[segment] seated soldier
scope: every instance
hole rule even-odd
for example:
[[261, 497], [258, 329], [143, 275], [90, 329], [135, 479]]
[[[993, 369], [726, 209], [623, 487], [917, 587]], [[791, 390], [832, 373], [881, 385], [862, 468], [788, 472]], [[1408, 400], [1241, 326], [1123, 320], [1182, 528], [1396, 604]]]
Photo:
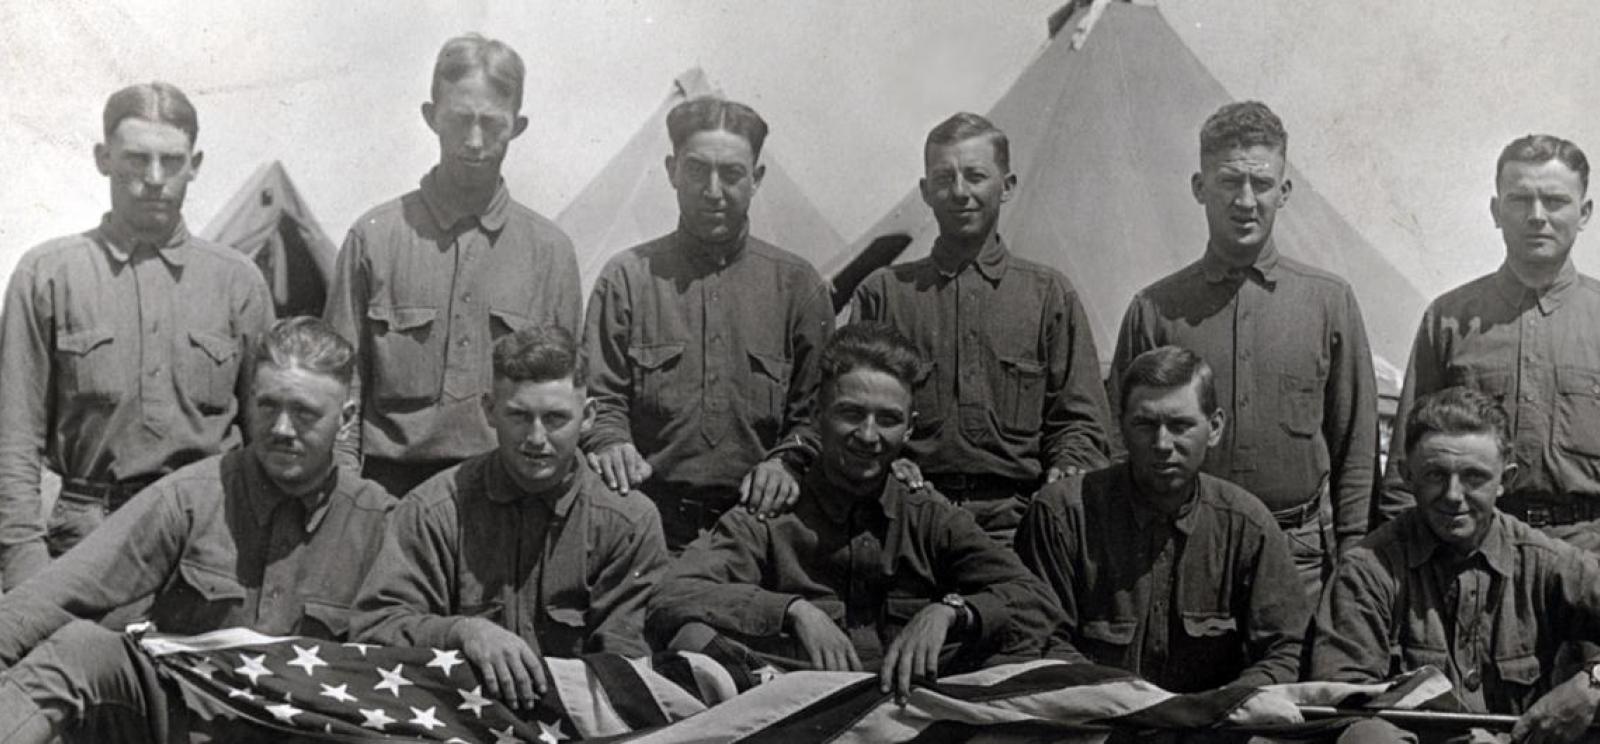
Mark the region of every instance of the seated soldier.
[[1020, 526], [1016, 547], [1022, 561], [1047, 581], [1067, 615], [1066, 631], [1072, 646], [1095, 662], [1126, 669], [1172, 692], [1195, 692], [1232, 684], [1257, 685], [1295, 681], [1310, 608], [1301, 590], [1284, 535], [1264, 505], [1244, 489], [1199, 471], [1209, 448], [1220, 442], [1225, 415], [1217, 403], [1210, 367], [1194, 352], [1168, 345], [1145, 352], [1130, 362], [1120, 387], [1121, 428], [1129, 458], [1104, 469], [1049, 484], [1034, 501]]
[[150, 619], [165, 633], [194, 634], [226, 627], [246, 627], [270, 635], [301, 635], [343, 641], [356, 592], [379, 551], [392, 498], [378, 486], [334, 465], [335, 436], [356, 412], [349, 392], [355, 361], [353, 347], [319, 319], [300, 317], [275, 322], [255, 346], [247, 413], [249, 446], [183, 467], [143, 490], [73, 549], [0, 601], [0, 664], [9, 667], [0, 677], [0, 742], [46, 742], [58, 735], [70, 741], [158, 742], [162, 731], [182, 731], [187, 719], [177, 692], [157, 681], [153, 664], [128, 637], [91, 622], [126, 604], [150, 598]]
[[361, 591], [353, 633], [358, 640], [389, 645], [460, 649], [479, 675], [487, 692], [515, 709], [529, 710], [548, 689], [541, 656], [574, 657], [603, 651], [642, 657], [650, 652], [642, 636], [644, 606], [664, 567], [667, 555], [657, 510], [648, 498], [611, 491], [578, 453], [577, 440], [594, 422], [594, 407], [586, 392], [587, 368], [569, 331], [555, 325], [523, 330], [497, 340], [493, 352], [493, 385], [482, 404], [498, 440], [497, 448], [435, 475], [404, 497], [396, 510], [378, 565]]
[[[1576, 740], [1593, 721], [1600, 698], [1600, 678], [1594, 665], [1568, 676], [1557, 671], [1557, 653], [1567, 641], [1600, 639], [1600, 566], [1592, 556], [1500, 512], [1495, 504], [1516, 480], [1508, 418], [1492, 397], [1465, 387], [1451, 387], [1420, 398], [1406, 420], [1404, 475], [1415, 495], [1415, 506], [1367, 537], [1337, 569], [1316, 615], [1310, 674], [1319, 680], [1369, 682], [1432, 664], [1450, 679], [1462, 708], [1469, 712], [1520, 715], [1511, 736], [1516, 741], [1561, 742]], [[1416, 734], [1374, 719], [1347, 730], [1344, 740], [1417, 740]], [[1427, 740], [1445, 738], [1424, 730]]]
[[821, 453], [802, 481], [800, 499], [794, 511], [764, 520], [741, 509], [725, 513], [711, 532], [692, 543], [667, 575], [650, 607], [648, 624], [654, 637], [676, 637], [669, 646], [695, 651], [713, 636], [732, 640], [779, 667], [833, 670], [879, 670], [884, 691], [908, 692], [911, 677], [969, 670], [987, 664], [1040, 657], [1061, 616], [1042, 583], [980, 529], [971, 514], [930, 491], [914, 492], [889, 474], [889, 465], [900, 453], [912, 424], [912, 388], [920, 360], [911, 341], [886, 325], [857, 324], [837, 331], [822, 353], [819, 417]]

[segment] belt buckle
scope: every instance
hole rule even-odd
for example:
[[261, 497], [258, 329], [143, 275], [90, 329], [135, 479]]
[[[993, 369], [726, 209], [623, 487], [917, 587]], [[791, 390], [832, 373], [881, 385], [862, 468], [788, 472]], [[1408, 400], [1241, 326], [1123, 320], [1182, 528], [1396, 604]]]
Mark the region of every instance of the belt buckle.
[[1550, 507], [1529, 505], [1526, 509], [1525, 521], [1529, 526], [1537, 528], [1546, 526], [1552, 524], [1553, 516]]

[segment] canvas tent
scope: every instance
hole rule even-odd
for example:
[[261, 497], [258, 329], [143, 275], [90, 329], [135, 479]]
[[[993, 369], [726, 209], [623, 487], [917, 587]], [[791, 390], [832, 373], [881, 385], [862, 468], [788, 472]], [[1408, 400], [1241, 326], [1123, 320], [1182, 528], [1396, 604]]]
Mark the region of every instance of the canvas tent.
[[[555, 219], [572, 240], [577, 251], [585, 294], [610, 258], [630, 247], [669, 233], [676, 226], [678, 211], [675, 194], [667, 180], [663, 159], [672, 151], [665, 124], [668, 111], [686, 99], [717, 93], [699, 67], [678, 76], [668, 96], [619, 152]], [[844, 251], [845, 242], [783, 169], [776, 138], [768, 138], [760, 157], [767, 170], [750, 208], [751, 234], [816, 263]]]
[[[1052, 39], [988, 114], [1010, 137], [1012, 167], [1019, 174], [1020, 187], [1002, 213], [1001, 233], [1015, 253], [1061, 269], [1075, 285], [1086, 306], [1103, 364], [1110, 361], [1120, 320], [1134, 292], [1197, 258], [1206, 242], [1206, 219], [1190, 193], [1189, 180], [1198, 164], [1198, 129], [1207, 116], [1232, 98], [1172, 30], [1156, 7], [1115, 2], [1103, 6], [1092, 28], [1079, 33], [1087, 12], [1052, 20]], [[1344, 277], [1355, 287], [1375, 353], [1385, 358], [1404, 360], [1424, 304], [1424, 296], [1293, 169], [1293, 194], [1279, 215], [1275, 233], [1278, 246], [1286, 254]], [[938, 229], [915, 188], [843, 254], [821, 265], [842, 295], [871, 268], [909, 243], [893, 260], [903, 261], [926, 256]], [[1316, 132], [1297, 132], [1290, 121], [1290, 161], [1296, 137], [1316, 137]]]
[[321, 315], [337, 257], [337, 248], [327, 237], [298, 193], [282, 164], [277, 161], [260, 166], [201, 233], [204, 238], [237, 249], [255, 262], [267, 279], [278, 317], [301, 315]]

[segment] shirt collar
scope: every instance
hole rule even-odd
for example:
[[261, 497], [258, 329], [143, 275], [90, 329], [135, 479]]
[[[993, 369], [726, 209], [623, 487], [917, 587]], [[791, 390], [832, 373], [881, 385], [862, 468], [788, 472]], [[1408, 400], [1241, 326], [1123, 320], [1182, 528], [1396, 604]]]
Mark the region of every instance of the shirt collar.
[[1219, 283], [1232, 278], [1251, 278], [1268, 287], [1276, 284], [1280, 260], [1280, 256], [1275, 246], [1275, 241], [1269, 239], [1258, 254], [1254, 262], [1247, 267], [1234, 267], [1226, 261], [1208, 244], [1200, 262], [1200, 267], [1207, 282], [1212, 283]]
[[[1494, 514], [1488, 533], [1480, 546], [1469, 558], [1481, 555], [1490, 569], [1506, 577], [1512, 576], [1515, 567], [1514, 554], [1505, 515], [1497, 510]], [[1408, 566], [1415, 569], [1435, 559], [1436, 554], [1451, 555], [1451, 549], [1438, 539], [1419, 513], [1413, 512], [1409, 534], [1404, 542], [1405, 553]]]
[[1548, 316], [1560, 308], [1569, 294], [1569, 290], [1576, 285], [1577, 272], [1570, 258], [1559, 271], [1554, 282], [1548, 287], [1542, 290], [1534, 290], [1523, 285], [1508, 262], [1503, 262], [1495, 274], [1495, 285], [1504, 299], [1513, 306], [1520, 309], [1530, 302], [1538, 308], [1542, 314]]
[[969, 264], [975, 267], [977, 272], [993, 284], [997, 284], [1004, 275], [1009, 265], [1009, 253], [1000, 236], [996, 231], [984, 244], [975, 257], [968, 261], [959, 254], [958, 250], [942, 237], [936, 238], [932, 251], [933, 262], [938, 272], [948, 278], [956, 276]]
[[247, 483], [252, 515], [257, 527], [264, 528], [269, 524], [272, 514], [285, 500], [298, 499], [304, 510], [304, 528], [307, 533], [315, 532], [328, 511], [332, 495], [337, 489], [339, 478], [339, 467], [334, 467], [321, 486], [296, 498], [286, 493], [274, 483], [253, 455], [248, 458], [250, 471]]
[[118, 264], [126, 264], [140, 247], [153, 247], [157, 255], [170, 265], [179, 266], [185, 264], [191, 236], [184, 221], [180, 219], [170, 235], [162, 242], [156, 243], [136, 238], [125, 224], [110, 211], [103, 215], [98, 231], [113, 261]]
[[676, 243], [691, 260], [694, 264], [707, 269], [722, 269], [737, 262], [744, 256], [749, 237], [748, 220], [737, 237], [730, 244], [711, 244], [684, 230], [680, 224], [675, 234]]
[[592, 476], [584, 462], [584, 458], [575, 456], [576, 461], [565, 482], [542, 493], [531, 493], [516, 483], [504, 461], [502, 454], [497, 449], [492, 455], [493, 463], [487, 474], [487, 496], [491, 502], [499, 504], [516, 504], [532, 500], [546, 505], [557, 518], [566, 518], [583, 487], [587, 476]]
[[[802, 487], [803, 497], [814, 501], [824, 516], [835, 524], [847, 524], [854, 510], [868, 501], [863, 496], [842, 490], [828, 481], [822, 472], [823, 468], [818, 465], [810, 468], [804, 477]], [[888, 477], [876, 503], [884, 516], [896, 514], [901, 494], [893, 485], [899, 482], [894, 477]]]
[[508, 191], [503, 178], [499, 181], [494, 195], [487, 206], [480, 212], [476, 213], [465, 210], [444, 194], [438, 178], [438, 172], [436, 167], [422, 178], [419, 191], [428, 211], [441, 231], [449, 231], [463, 220], [474, 219], [485, 231], [496, 232], [504, 227], [507, 217], [507, 208], [510, 201]]
[[1132, 505], [1135, 524], [1143, 530], [1157, 523], [1169, 523], [1184, 535], [1192, 534], [1197, 522], [1197, 505], [1201, 493], [1200, 476], [1196, 475], [1191, 494], [1180, 507], [1176, 515], [1167, 514], [1152, 507], [1148, 499], [1144, 497], [1137, 482], [1133, 477], [1131, 464], [1124, 463], [1120, 468], [1119, 479], [1121, 481], [1119, 491], [1133, 497], [1129, 500]]

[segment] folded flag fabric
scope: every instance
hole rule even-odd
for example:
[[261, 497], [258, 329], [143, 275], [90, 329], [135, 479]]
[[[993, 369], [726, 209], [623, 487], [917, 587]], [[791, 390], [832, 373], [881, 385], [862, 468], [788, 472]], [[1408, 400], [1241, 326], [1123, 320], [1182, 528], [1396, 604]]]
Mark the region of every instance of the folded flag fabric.
[[880, 691], [876, 675], [863, 673], [795, 672], [777, 675], [729, 655], [670, 652], [639, 660], [603, 653], [579, 659], [546, 659], [551, 689], [533, 713], [519, 717], [490, 697], [458, 651], [424, 648], [395, 648], [294, 637], [269, 637], [244, 629], [227, 629], [192, 637], [143, 636], [139, 644], [180, 692], [188, 708], [205, 719], [232, 719], [271, 731], [331, 741], [424, 741], [503, 744], [589, 740], [637, 742], [890, 742], [1036, 739], [1098, 741], [1113, 729], [1192, 729], [1224, 727], [1282, 734], [1300, 725], [1296, 705], [1350, 705], [1416, 706], [1449, 691], [1441, 675], [1415, 675], [1392, 684], [1363, 686], [1308, 683], [1261, 688], [1227, 688], [1196, 694], [1173, 694], [1115, 668], [1043, 660], [996, 667], [919, 684], [902, 704]]

